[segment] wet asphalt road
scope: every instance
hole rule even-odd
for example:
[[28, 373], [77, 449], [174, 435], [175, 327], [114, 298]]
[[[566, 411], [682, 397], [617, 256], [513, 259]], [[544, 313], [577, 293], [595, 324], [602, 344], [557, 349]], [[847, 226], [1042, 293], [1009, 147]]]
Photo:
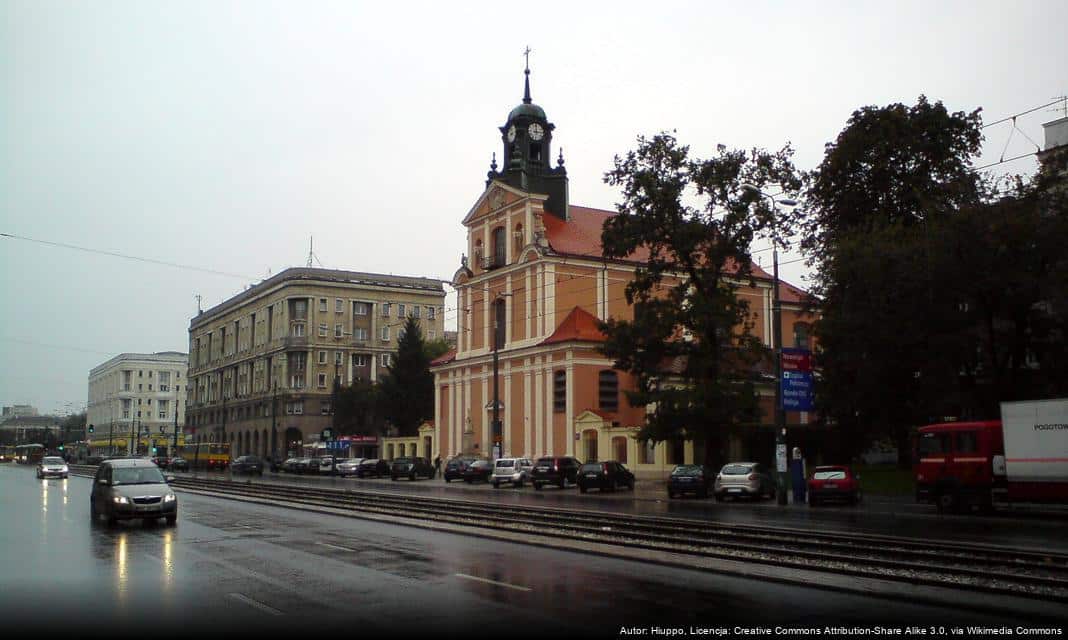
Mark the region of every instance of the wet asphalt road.
[[711, 499], [697, 499], [691, 496], [668, 500], [664, 486], [650, 482], [639, 482], [635, 491], [600, 492], [592, 491], [583, 495], [571, 484], [564, 491], [551, 486], [536, 492], [529, 484], [519, 488], [503, 487], [496, 489], [486, 483], [467, 484], [457, 480], [447, 484], [441, 479], [409, 481], [405, 480], [340, 478], [331, 476], [306, 476], [268, 472], [259, 477], [232, 476], [228, 473], [200, 473], [202, 477], [250, 482], [277, 482], [295, 485], [382, 491], [411, 492], [419, 495], [568, 509], [587, 509], [613, 512], [698, 519], [704, 521], [792, 528], [802, 534], [807, 530], [852, 532], [949, 540], [1068, 552], [1068, 510], [1047, 517], [1026, 511], [985, 516], [977, 514], [939, 514], [932, 505], [916, 504], [911, 497], [866, 496], [860, 506], [828, 505], [812, 508], [804, 504], [780, 506], [774, 501], [730, 501], [718, 503]]
[[617, 637], [621, 627], [631, 625], [820, 624], [1014, 624], [1028, 621], [950, 610], [535, 547], [336, 516], [179, 493], [179, 525], [124, 522], [115, 527], [89, 522], [89, 478], [37, 481], [32, 468], [0, 464], [0, 568], [0, 620], [5, 628], [77, 637], [333, 637], [341, 631], [385, 637], [485, 637], [507, 631], [509, 637]]

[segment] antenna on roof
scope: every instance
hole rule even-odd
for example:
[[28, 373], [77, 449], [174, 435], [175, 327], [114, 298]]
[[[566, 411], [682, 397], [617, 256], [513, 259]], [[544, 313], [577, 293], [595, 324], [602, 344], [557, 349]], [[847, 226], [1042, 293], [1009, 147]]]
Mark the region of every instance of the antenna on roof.
[[322, 264], [318, 257], [313, 250], [313, 237], [309, 236], [309, 252], [306, 265], [309, 268], [313, 267], [313, 260], [318, 263], [320, 268], [325, 268]]
[[199, 294], [195, 294], [194, 296], [197, 301], [197, 312], [199, 316], [200, 314], [204, 312], [202, 311], [201, 306], [202, 296]]

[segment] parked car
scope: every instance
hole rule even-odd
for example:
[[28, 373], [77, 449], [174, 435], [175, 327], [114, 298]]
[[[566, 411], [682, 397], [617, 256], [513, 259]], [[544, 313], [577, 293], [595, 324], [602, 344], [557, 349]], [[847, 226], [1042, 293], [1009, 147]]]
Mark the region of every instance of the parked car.
[[56, 477], [66, 479], [69, 477], [69, 469], [67, 463], [63, 458], [54, 456], [48, 456], [41, 459], [37, 466], [36, 472], [38, 480], [49, 477]]
[[484, 459], [477, 459], [470, 463], [464, 471], [464, 479], [465, 483], [471, 483], [477, 481], [489, 481], [494, 469], [494, 462]]
[[189, 471], [189, 462], [180, 456], [170, 458], [168, 462], [167, 469], [173, 471]]
[[155, 456], [151, 458], [152, 462], [162, 469], [167, 468], [169, 462], [169, 458], [165, 456]]
[[447, 483], [453, 480], [463, 480], [467, 466], [480, 458], [473, 457], [456, 457], [452, 458], [446, 462], [443, 477]]
[[356, 470], [356, 476], [359, 478], [376, 477], [375, 478], [390, 476], [390, 465], [388, 461], [380, 459], [364, 459]]
[[580, 466], [577, 478], [577, 483], [581, 493], [585, 493], [592, 488], [596, 488], [602, 491], [613, 491], [618, 488], [634, 489], [635, 479], [634, 474], [618, 461], [588, 462]]
[[842, 501], [854, 505], [861, 501], [861, 492], [858, 475], [848, 466], [834, 465], [836, 466], [821, 466], [814, 468], [807, 484], [809, 506], [814, 507], [825, 501]]
[[491, 479], [494, 488], [499, 488], [502, 483], [511, 483], [513, 487], [522, 487], [525, 482], [529, 481], [533, 464], [531, 460], [527, 458], [500, 458], [495, 463]]
[[345, 477], [355, 475], [357, 469], [364, 459], [362, 458], [349, 458], [338, 460], [336, 468], [338, 476]]
[[705, 465], [677, 465], [672, 471], [668, 483], [668, 499], [673, 499], [677, 496], [681, 496], [687, 493], [692, 493], [699, 498], [707, 498], [713, 488], [716, 475], [713, 469]]
[[250, 455], [237, 457], [231, 464], [231, 472], [236, 475], [241, 474], [257, 475], [262, 476], [264, 467], [263, 461], [258, 456]]
[[390, 470], [391, 479], [395, 481], [402, 477], [406, 477], [410, 480], [414, 480], [419, 476], [424, 476], [429, 479], [434, 477], [435, 472], [433, 467], [426, 459], [418, 457], [404, 457], [393, 460]]
[[544, 485], [554, 484], [563, 490], [568, 482], [577, 484], [578, 471], [581, 465], [577, 459], [570, 457], [542, 457], [536, 461], [531, 474], [531, 480], [536, 490], [541, 490]]
[[281, 471], [285, 473], [298, 473], [297, 469], [301, 462], [301, 458], [288, 458], [282, 463], [281, 467]]
[[305, 472], [311, 474], [329, 475], [334, 473], [334, 458], [331, 456], [323, 456], [321, 457], [309, 458]]
[[111, 525], [122, 519], [142, 519], [147, 523], [162, 517], [171, 525], [175, 524], [178, 515], [176, 495], [167, 484], [172, 478], [165, 478], [159, 468], [148, 459], [129, 458], [107, 460], [98, 466], [90, 494], [90, 513], [94, 522], [103, 514]]
[[776, 494], [776, 486], [771, 476], [760, 463], [748, 462], [726, 463], [715, 479], [714, 490], [716, 501], [722, 500], [727, 497], [752, 497], [775, 498]]

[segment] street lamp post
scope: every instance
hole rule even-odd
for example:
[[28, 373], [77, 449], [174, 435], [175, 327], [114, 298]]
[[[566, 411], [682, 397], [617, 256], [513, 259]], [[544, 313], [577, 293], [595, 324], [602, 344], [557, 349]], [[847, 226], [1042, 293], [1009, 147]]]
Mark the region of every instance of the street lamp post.
[[795, 199], [782, 199], [776, 200], [775, 196], [768, 194], [751, 184], [743, 184], [741, 188], [767, 198], [771, 201], [773, 235], [772, 240], [773, 262], [772, 340], [774, 348], [775, 382], [775, 399], [774, 420], [777, 474], [777, 501], [779, 505], [787, 505], [786, 432], [782, 393], [782, 340], [780, 288], [777, 249], [777, 239], [774, 235], [778, 224], [778, 203], [794, 207], [797, 203]]
[[493, 322], [493, 391], [492, 424], [494, 459], [503, 457], [503, 430], [499, 413], [501, 406], [499, 398], [499, 349], [501, 341], [501, 334], [505, 328], [501, 325], [497, 306], [504, 297], [511, 297], [511, 293], [500, 292], [494, 297]]
[[271, 442], [271, 459], [274, 464], [278, 464], [277, 453], [277, 427], [276, 423], [277, 411], [276, 401], [277, 395], [277, 383], [272, 379], [272, 392], [271, 415], [272, 419]]

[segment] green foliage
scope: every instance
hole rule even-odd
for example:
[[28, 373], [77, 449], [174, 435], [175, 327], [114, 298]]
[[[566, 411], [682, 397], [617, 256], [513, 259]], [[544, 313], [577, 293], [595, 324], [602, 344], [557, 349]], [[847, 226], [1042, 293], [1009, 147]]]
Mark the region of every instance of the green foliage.
[[[637, 149], [615, 159], [615, 168], [606, 175], [606, 183], [622, 188], [623, 200], [618, 204], [619, 214], [606, 221], [601, 238], [606, 258], [624, 258], [636, 252], [648, 252], [625, 291], [628, 304], [634, 305], [634, 320], [611, 319], [600, 326], [608, 337], [602, 351], [615, 360], [615, 368], [634, 374], [638, 387], [627, 394], [632, 407], [654, 404], [638, 437], [659, 442], [690, 437], [705, 440], [709, 461], [718, 455], [725, 430], [758, 420], [755, 369], [768, 353], [752, 332], [752, 314], [746, 301], [737, 295], [738, 285], [752, 283], [750, 245], [757, 236], [772, 237], [778, 244], [790, 228], [777, 220], [767, 199], [742, 187], [746, 182], [762, 189], [770, 183], [791, 191], [801, 186], [790, 160], [790, 147], [773, 154], [760, 150], [745, 152], [718, 147], [716, 156], [706, 160], [689, 157], [689, 147], [679, 145], [672, 134], [662, 133], [650, 139], [639, 137]], [[677, 375], [665, 376], [665, 364], [682, 363]]]
[[427, 353], [419, 323], [413, 318], [408, 318], [405, 324], [403, 337], [399, 340], [397, 354], [387, 372], [382, 378], [380, 386], [383, 416], [398, 429], [399, 435], [406, 436], [416, 435], [422, 421], [433, 417], [434, 380], [429, 370], [430, 359]]
[[334, 411], [333, 426], [339, 435], [374, 435], [382, 433], [383, 421], [381, 415], [381, 397], [378, 385], [369, 381], [360, 380], [349, 386], [345, 386], [335, 383], [332, 401]]
[[452, 348], [444, 338], [437, 338], [437, 339], [424, 342], [424, 351], [429, 361], [436, 359], [448, 352]]
[[950, 416], [979, 419], [997, 417], [999, 401], [1064, 393], [1064, 245], [1067, 241], [1063, 198], [1044, 174], [1031, 184], [1018, 179], [1011, 193], [997, 193], [970, 168], [982, 138], [979, 112], [953, 113], [921, 96], [916, 106], [865, 107], [854, 114], [815, 172], [807, 177], [806, 205], [797, 221], [804, 231], [803, 243], [818, 271], [815, 286], [821, 313], [815, 332], [821, 348], [817, 401], [824, 416], [837, 426], [844, 456], [857, 453], [871, 440], [890, 435], [897, 442], [902, 464], [908, 463], [910, 428]]

